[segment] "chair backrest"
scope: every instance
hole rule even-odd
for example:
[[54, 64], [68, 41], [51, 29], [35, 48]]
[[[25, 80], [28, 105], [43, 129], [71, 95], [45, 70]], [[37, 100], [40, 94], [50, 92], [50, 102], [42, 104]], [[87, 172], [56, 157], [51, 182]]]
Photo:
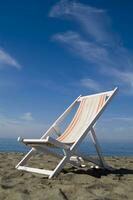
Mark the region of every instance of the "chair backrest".
[[114, 93], [114, 89], [113, 91], [106, 92], [88, 96], [83, 96], [79, 98], [79, 106], [72, 120], [64, 132], [61, 136], [57, 138], [59, 141], [67, 143], [74, 143], [85, 131], [88, 127], [92, 121], [98, 114], [100, 111], [106, 104], [113, 94]]

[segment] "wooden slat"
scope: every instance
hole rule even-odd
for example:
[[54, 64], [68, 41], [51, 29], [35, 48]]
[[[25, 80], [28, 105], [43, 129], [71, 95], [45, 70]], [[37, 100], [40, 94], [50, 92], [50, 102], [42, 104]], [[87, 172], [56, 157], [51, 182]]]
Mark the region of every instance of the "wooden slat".
[[43, 174], [50, 176], [53, 172], [52, 170], [46, 170], [42, 169], [34, 168], [24, 166], [20, 166], [16, 169], [20, 170], [29, 171], [27, 172], [32, 172], [36, 173]]

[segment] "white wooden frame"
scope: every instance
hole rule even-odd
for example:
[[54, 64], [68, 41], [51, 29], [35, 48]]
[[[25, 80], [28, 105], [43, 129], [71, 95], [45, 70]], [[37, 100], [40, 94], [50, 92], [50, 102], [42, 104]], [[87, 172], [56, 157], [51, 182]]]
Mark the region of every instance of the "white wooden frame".
[[[82, 135], [70, 146], [56, 140], [50, 137], [50, 135], [53, 131], [54, 130], [58, 129], [59, 124], [60, 124], [72, 109], [79, 100], [81, 98], [85, 98], [80, 95], [64, 112], [53, 124], [39, 140], [33, 139], [35, 140], [21, 139], [19, 137], [19, 141], [21, 141], [25, 143], [31, 143], [33, 142], [40, 145], [41, 146], [36, 148], [32, 148], [18, 164], [16, 167], [17, 169], [32, 172], [43, 174], [47, 175], [50, 178], [59, 174], [59, 173], [67, 162], [71, 163], [72, 165], [79, 166], [81, 163], [81, 159], [78, 158], [82, 157], [81, 158], [89, 161], [103, 168], [107, 169], [111, 169], [111, 167], [106, 164], [102, 154], [100, 146], [96, 137], [95, 131], [94, 130], [94, 126], [96, 122], [107, 106], [113, 97], [115, 95], [118, 88], [115, 88], [112, 92], [112, 94], [107, 100], [99, 111], [98, 114], [95, 115], [93, 119], [90, 123], [88, 127]], [[52, 154], [57, 157], [61, 158], [61, 160], [54, 170], [48, 170], [35, 168], [27, 167], [25, 165], [26, 163], [30, 158], [36, 151], [40, 151], [46, 153]], [[88, 133], [90, 134], [96, 150], [99, 160], [90, 157], [77, 154], [76, 150], [80, 143], [81, 143]], [[64, 153], [64, 155], [63, 156], [55, 152], [53, 152], [44, 144], [48, 142], [54, 145], [55, 146], [62, 149]], [[99, 93], [98, 95], [105, 94], [103, 93]], [[41, 147], [42, 144], [42, 149]]]

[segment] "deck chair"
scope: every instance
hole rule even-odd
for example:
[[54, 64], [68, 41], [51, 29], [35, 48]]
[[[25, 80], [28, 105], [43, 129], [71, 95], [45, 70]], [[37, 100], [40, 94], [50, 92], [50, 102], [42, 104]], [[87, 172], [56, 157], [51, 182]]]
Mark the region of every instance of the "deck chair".
[[[111, 100], [116, 93], [117, 89], [116, 87], [114, 90], [87, 96], [79, 96], [66, 110], [53, 124], [43, 135], [40, 139], [23, 139], [19, 137], [18, 140], [26, 145], [32, 147], [31, 149], [18, 164], [16, 167], [19, 170], [23, 170], [47, 175], [50, 178], [59, 174], [62, 169], [67, 162], [75, 166], [81, 166], [82, 161], [86, 160], [95, 164], [96, 165], [105, 169], [111, 169], [111, 167], [107, 165], [101, 152], [101, 149], [96, 136], [95, 132], [94, 127], [98, 119], [101, 115]], [[50, 170], [27, 167], [26, 162], [37, 152], [42, 152], [47, 154], [48, 153], [60, 158], [62, 159], [57, 165], [54, 170]], [[93, 159], [95, 158], [85, 155], [77, 153], [77, 149], [79, 145], [84, 139], [87, 135], [87, 134], [91, 136], [93, 142], [99, 159]], [[63, 133], [55, 138], [52, 137], [53, 132], [59, 133], [60, 128], [60, 124], [64, 121], [66, 117], [74, 107], [76, 104], [80, 104], [72, 120], [67, 127]], [[58, 148], [63, 150], [63, 154], [58, 153], [58, 151], [52, 151], [53, 148]]]

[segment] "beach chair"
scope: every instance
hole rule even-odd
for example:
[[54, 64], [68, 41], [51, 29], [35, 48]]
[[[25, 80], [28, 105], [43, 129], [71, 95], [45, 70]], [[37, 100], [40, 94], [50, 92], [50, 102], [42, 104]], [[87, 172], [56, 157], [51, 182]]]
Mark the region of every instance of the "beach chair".
[[[33, 148], [26, 154], [26, 155], [18, 164], [16, 167], [19, 170], [23, 170], [47, 175], [50, 178], [59, 174], [62, 169], [67, 162], [75, 166], [82, 166], [83, 161], [86, 160], [95, 164], [95, 165], [105, 169], [111, 169], [111, 167], [107, 165], [101, 152], [101, 149], [96, 136], [95, 132], [94, 127], [98, 119], [101, 115], [111, 100], [116, 93], [117, 89], [116, 87], [114, 90], [87, 96], [79, 96], [66, 110], [53, 124], [43, 135], [40, 139], [23, 139], [19, 137], [17, 140]], [[26, 162], [37, 152], [42, 152], [47, 154], [51, 154], [62, 159], [57, 165], [54, 170], [50, 170], [27, 167]], [[97, 159], [77, 152], [77, 148], [87, 135], [87, 134], [91, 136], [93, 142], [98, 156]], [[66, 117], [72, 110], [76, 105], [79, 105], [75, 114], [73, 118], [63, 133], [59, 137], [61, 123], [65, 120]], [[52, 151], [53, 148], [61, 149], [64, 152], [61, 154], [57, 151]], [[52, 137], [53, 132], [57, 134], [56, 138]]]

